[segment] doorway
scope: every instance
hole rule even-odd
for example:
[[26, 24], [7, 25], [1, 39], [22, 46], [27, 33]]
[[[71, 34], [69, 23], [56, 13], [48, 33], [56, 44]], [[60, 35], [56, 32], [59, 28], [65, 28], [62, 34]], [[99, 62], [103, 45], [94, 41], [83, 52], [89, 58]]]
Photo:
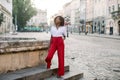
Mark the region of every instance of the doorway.
[[104, 34], [105, 30], [105, 28], [104, 30], [105, 26], [103, 26], [102, 25], [101, 34]]
[[118, 32], [120, 36], [120, 21], [118, 21]]
[[113, 27], [110, 27], [110, 35], [113, 35]]

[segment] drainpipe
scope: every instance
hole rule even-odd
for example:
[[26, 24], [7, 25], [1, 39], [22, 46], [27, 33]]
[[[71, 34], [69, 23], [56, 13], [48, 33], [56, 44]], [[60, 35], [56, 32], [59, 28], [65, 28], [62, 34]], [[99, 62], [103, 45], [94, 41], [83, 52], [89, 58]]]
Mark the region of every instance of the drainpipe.
[[86, 17], [87, 5], [87, 0], [85, 0], [85, 35], [87, 35], [86, 28]]

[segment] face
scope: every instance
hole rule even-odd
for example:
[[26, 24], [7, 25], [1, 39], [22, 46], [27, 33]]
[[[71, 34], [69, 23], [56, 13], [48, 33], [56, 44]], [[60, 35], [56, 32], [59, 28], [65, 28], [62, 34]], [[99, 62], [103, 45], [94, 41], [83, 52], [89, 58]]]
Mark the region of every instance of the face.
[[59, 26], [61, 22], [58, 16], [55, 21], [55, 24]]

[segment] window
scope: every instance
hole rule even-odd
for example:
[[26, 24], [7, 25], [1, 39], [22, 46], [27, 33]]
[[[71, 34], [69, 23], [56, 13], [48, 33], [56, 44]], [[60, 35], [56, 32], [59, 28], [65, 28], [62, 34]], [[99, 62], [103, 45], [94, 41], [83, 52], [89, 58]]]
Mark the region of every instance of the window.
[[95, 24], [96, 26], [96, 21]]
[[111, 7], [109, 7], [109, 13], [111, 13]]
[[120, 8], [120, 4], [118, 4], [119, 9]]
[[103, 25], [105, 21], [103, 19]]
[[112, 9], [113, 7], [113, 12], [115, 10], [115, 6], [113, 4]]

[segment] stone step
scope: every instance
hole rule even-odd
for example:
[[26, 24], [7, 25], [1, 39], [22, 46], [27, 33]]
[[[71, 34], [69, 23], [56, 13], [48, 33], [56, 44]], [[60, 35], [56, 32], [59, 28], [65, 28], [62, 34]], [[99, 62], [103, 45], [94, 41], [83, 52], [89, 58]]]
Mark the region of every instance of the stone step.
[[85, 76], [82, 78], [79, 79], [81, 80], [98, 80], [96, 78], [86, 77]]
[[66, 72], [65, 75], [60, 78], [57, 78], [56, 74], [55, 76], [52, 76], [48, 78], [44, 79], [45, 80], [81, 80], [79, 79], [83, 78], [83, 73], [76, 72], [74, 71], [69, 71], [71, 72]]
[[[0, 80], [44, 80], [44, 78], [47, 78], [57, 73], [57, 69], [59, 68], [56, 68], [46, 69], [46, 66], [39, 66], [31, 68], [30, 68], [19, 70], [17, 71], [4, 74], [0, 74]], [[68, 72], [69, 70], [69, 66], [68, 65], [63, 68], [65, 68], [65, 72]]]
[[83, 73], [73, 72], [68, 72], [64, 77], [63, 75], [63, 79], [66, 80], [78, 80], [83, 77]]

